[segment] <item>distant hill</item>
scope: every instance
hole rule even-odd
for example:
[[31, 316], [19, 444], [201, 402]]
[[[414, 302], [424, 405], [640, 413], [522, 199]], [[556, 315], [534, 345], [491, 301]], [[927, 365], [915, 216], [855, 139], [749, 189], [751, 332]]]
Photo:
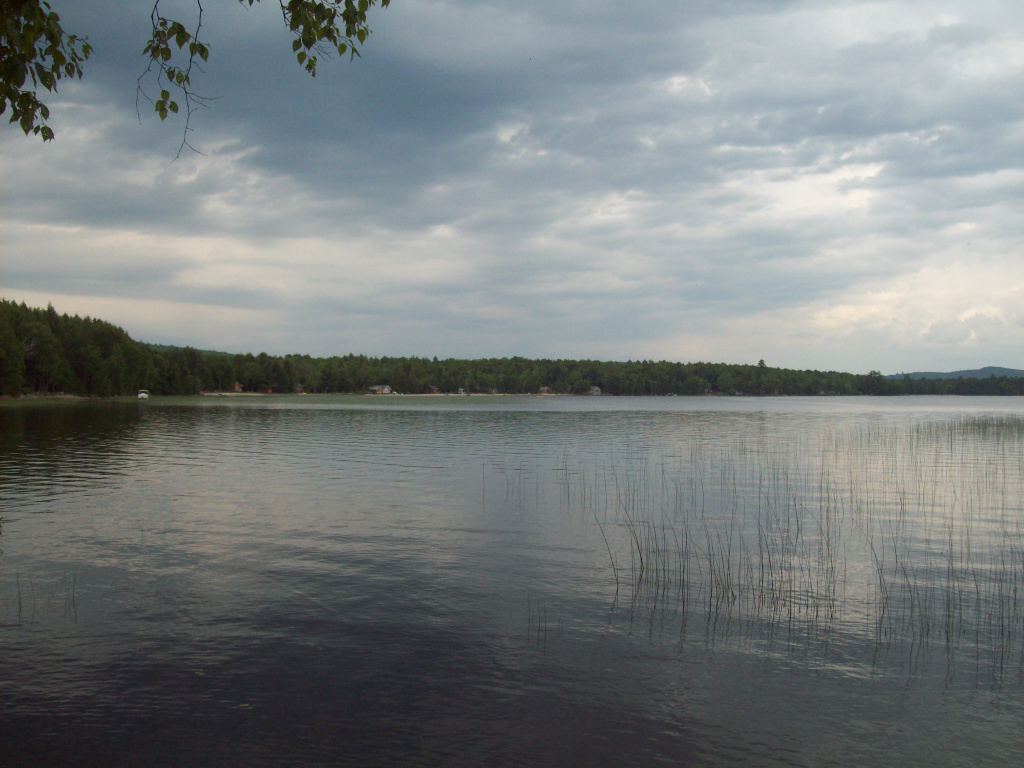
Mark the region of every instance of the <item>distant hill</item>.
[[994, 376], [998, 378], [1005, 377], [1020, 378], [1024, 377], [1024, 370], [990, 366], [978, 369], [947, 372], [915, 372], [907, 374], [901, 373], [887, 376], [891, 379], [901, 379], [907, 376], [915, 380], [956, 379], [960, 378], [967, 379], [982, 379]]
[[[194, 348], [172, 345], [143, 342], [146, 347], [158, 352], [168, 352], [181, 351]], [[221, 355], [228, 356], [232, 353], [213, 350], [195, 349], [200, 355]]]

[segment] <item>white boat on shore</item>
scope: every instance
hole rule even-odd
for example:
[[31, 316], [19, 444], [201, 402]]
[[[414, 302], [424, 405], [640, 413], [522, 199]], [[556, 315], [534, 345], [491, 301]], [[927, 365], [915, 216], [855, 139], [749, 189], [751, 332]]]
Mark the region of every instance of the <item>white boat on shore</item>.
[[137, 396], [140, 400], [149, 398], [149, 391], [145, 389], [140, 389]]

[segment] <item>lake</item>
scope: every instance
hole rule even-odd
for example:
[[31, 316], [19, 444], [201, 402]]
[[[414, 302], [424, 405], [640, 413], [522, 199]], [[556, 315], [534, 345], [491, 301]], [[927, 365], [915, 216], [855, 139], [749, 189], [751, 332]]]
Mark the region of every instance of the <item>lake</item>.
[[362, 766], [771, 765], [1004, 766], [1024, 763], [1024, 400], [1013, 398], [665, 398], [292, 396], [173, 398], [101, 402], [14, 402], [0, 406], [0, 758], [4, 766]]

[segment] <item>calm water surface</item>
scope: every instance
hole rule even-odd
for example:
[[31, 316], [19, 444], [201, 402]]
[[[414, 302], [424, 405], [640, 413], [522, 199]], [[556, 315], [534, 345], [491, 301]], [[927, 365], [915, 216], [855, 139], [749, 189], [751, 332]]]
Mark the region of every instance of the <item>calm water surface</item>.
[[3, 766], [468, 765], [1019, 765], [1024, 753], [1024, 400], [1009, 398], [347, 398], [314, 397], [154, 399], [144, 402], [11, 404], [0, 407], [0, 757]]

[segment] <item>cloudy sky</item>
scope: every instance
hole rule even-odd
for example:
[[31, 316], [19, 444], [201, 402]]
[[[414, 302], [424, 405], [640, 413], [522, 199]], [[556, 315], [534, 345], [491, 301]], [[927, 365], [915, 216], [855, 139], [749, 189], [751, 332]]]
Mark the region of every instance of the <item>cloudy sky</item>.
[[[632, 3], [604, 0], [399, 0], [370, 14], [374, 32], [358, 61], [327, 61], [313, 80], [295, 63], [276, 2], [246, 9], [233, 0], [204, 0], [206, 35], [213, 52], [197, 89], [216, 100], [193, 119], [192, 143], [204, 154], [177, 153], [183, 124], [135, 114], [135, 91], [149, 19], [142, 0], [50, 0], [68, 30], [87, 35], [96, 50], [83, 78], [49, 99], [57, 140], [46, 145], [9, 126], [0, 129], [0, 297], [114, 321], [140, 340], [226, 350], [280, 353], [698, 360], [854, 371], [952, 370], [990, 364], [1024, 368], [1024, 3], [1007, 0], [654, 0]], [[193, 0], [164, 0], [165, 14], [187, 20], [195, 9]]]

